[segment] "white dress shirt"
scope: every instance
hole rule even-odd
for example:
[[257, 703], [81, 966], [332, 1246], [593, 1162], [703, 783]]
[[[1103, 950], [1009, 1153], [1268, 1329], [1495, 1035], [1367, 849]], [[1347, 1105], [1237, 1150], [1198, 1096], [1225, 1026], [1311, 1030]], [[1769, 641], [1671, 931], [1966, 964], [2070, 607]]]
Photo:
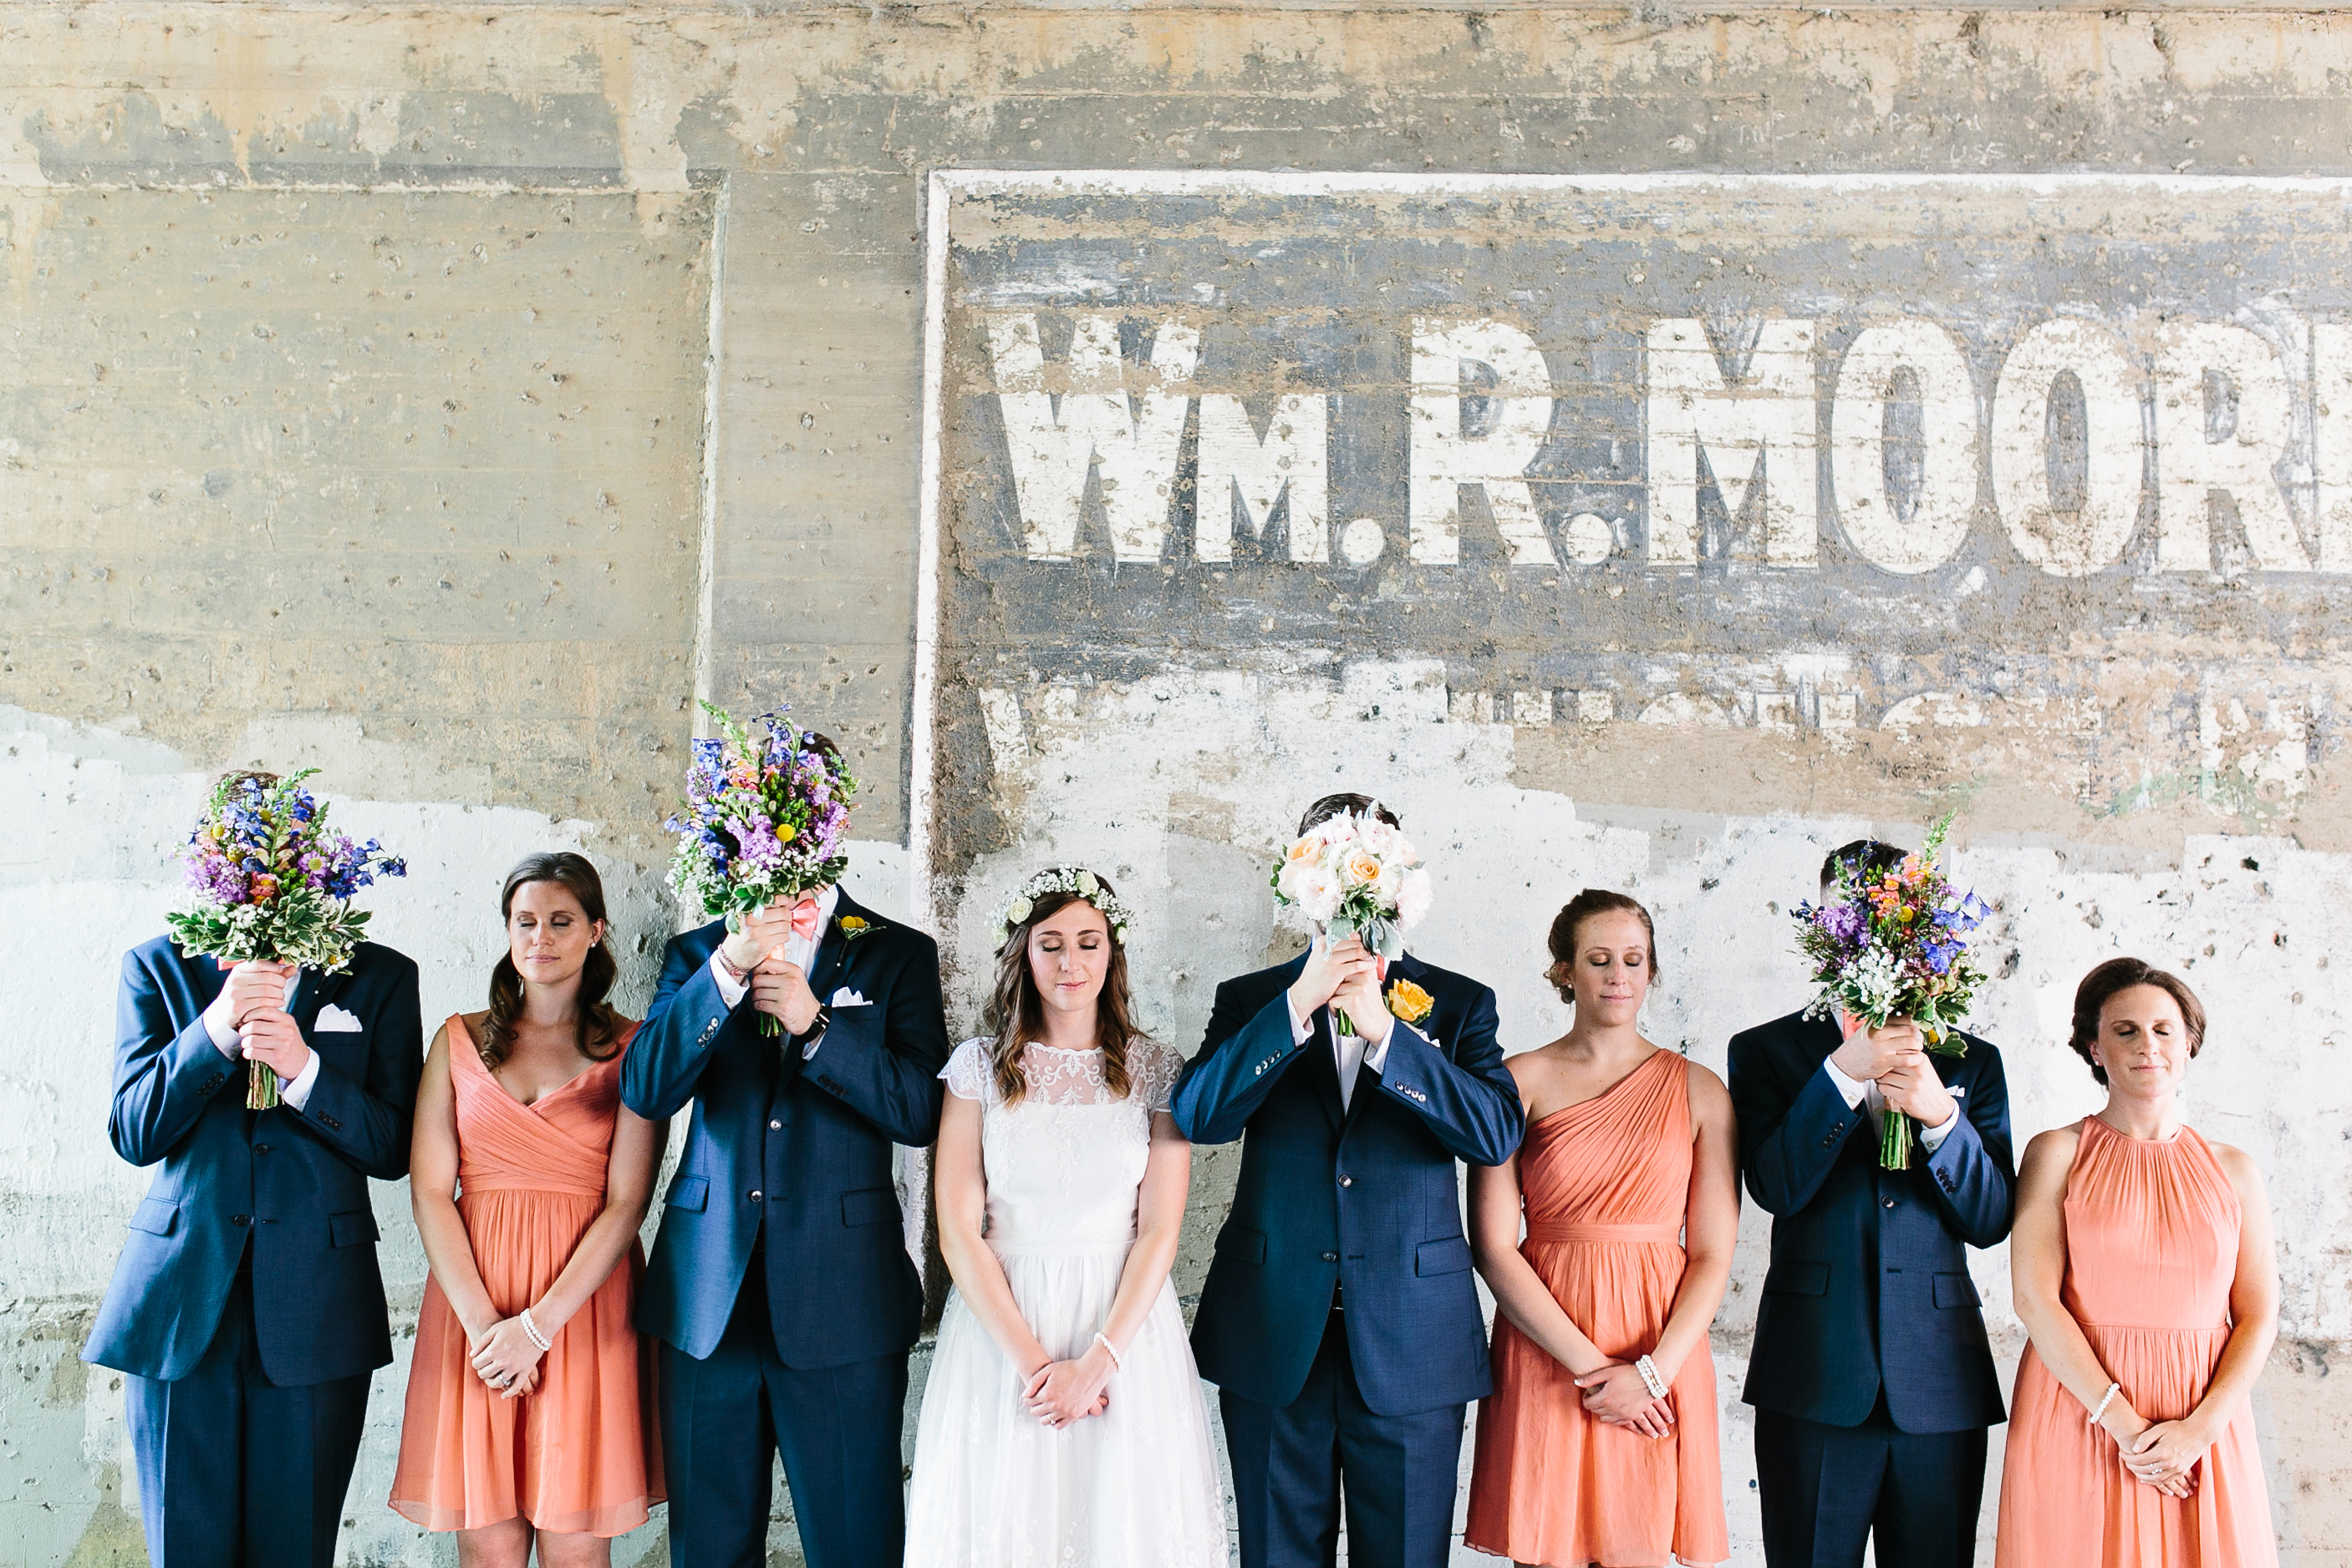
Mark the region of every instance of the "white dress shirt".
[[[280, 1081], [279, 1098], [299, 1111], [303, 1110], [317, 1080], [320, 1066], [320, 1055], [313, 1047], [304, 1068], [294, 1079]], [[213, 1009], [208, 1007], [203, 1016], [211, 1042], [233, 1062], [244, 1058], [243, 1037], [232, 1025], [222, 1022]], [[289, 1011], [295, 993], [300, 983], [301, 973], [299, 968], [288, 981], [280, 1007]]]
[[[1847, 1075], [1827, 1058], [1822, 1064], [1832, 1083], [1851, 1108], [1865, 1110], [1874, 1130], [1880, 1130], [1887, 1103], [1876, 1080], [1856, 1079]], [[1924, 1151], [1932, 1154], [1953, 1130], [1960, 1114], [1956, 1096], [1954, 1109], [1942, 1122], [1932, 1128], [1923, 1127], [1917, 1130], [1917, 1142]]]
[[[826, 887], [817, 898], [818, 919], [814, 934], [804, 938], [795, 933], [787, 942], [783, 951], [783, 961], [800, 967], [805, 977], [812, 970], [817, 952], [831, 923], [839, 898], [838, 885]], [[740, 1005], [750, 988], [748, 983], [738, 983], [723, 957], [723, 941], [720, 950], [714, 951], [709, 968], [730, 1011]], [[821, 1037], [804, 1047], [803, 1059], [814, 1057]]]
[[[1376, 1076], [1384, 1071], [1385, 1057], [1396, 1026], [1392, 1021], [1389, 1035], [1376, 1045], [1370, 1044], [1360, 1035], [1340, 1033], [1334, 1022], [1334, 1049], [1343, 1115], [1347, 1112], [1360, 1068], [1369, 1066]], [[1312, 1018], [1301, 1018], [1295, 1001], [1285, 990], [1295, 1045], [1304, 1045], [1312, 1034]]]

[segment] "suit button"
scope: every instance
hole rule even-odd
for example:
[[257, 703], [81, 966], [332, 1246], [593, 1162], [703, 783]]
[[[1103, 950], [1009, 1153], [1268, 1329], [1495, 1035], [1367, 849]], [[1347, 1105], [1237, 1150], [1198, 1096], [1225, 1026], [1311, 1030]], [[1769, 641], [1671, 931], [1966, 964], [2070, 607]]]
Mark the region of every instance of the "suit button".
[[1352, 1186], [1352, 1177], [1343, 1174], [1339, 1179], [1339, 1184], [1343, 1189]]
[[762, 1201], [762, 1192], [758, 1189], [753, 1189], [748, 1193], [748, 1202], [758, 1203]]
[[271, 1152], [272, 1145], [264, 1143], [253, 1145], [253, 1152], [257, 1154], [266, 1154]]
[[251, 1224], [251, 1216], [241, 1214], [230, 1215], [230, 1222], [234, 1226], [243, 1227]]
[[1328, 1263], [1336, 1263], [1339, 1259], [1339, 1256], [1336, 1252], [1327, 1251], [1321, 1254], [1322, 1260]]
[[1893, 1196], [1887, 1196], [1882, 1199], [1883, 1206], [1888, 1209], [1895, 1207], [1898, 1201]]
[[768, 1125], [771, 1130], [781, 1130], [782, 1124], [780, 1120], [771, 1120]]

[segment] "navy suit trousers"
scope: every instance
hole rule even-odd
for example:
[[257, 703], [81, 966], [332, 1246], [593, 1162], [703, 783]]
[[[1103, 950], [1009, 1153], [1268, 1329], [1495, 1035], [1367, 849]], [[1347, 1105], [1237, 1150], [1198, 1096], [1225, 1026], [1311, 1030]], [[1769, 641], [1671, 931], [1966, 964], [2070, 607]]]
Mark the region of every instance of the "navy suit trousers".
[[764, 1568], [773, 1459], [780, 1452], [808, 1568], [901, 1568], [905, 1532], [901, 1441], [908, 1373], [904, 1352], [827, 1368], [797, 1371], [782, 1363], [769, 1310], [765, 1247], [755, 1252], [730, 1321], [711, 1355], [698, 1361], [667, 1342], [660, 1343], [661, 1415], [673, 1568]]
[[330, 1568], [361, 1438], [372, 1375], [364, 1373], [305, 1385], [277, 1386], [262, 1369], [255, 1334], [251, 1274], [237, 1273], [209, 1348], [190, 1373], [171, 1382], [126, 1373], [126, 1413], [138, 1475], [141, 1509], [152, 1568]]
[[1221, 1389], [1220, 1397], [1234, 1475], [1242, 1568], [1328, 1568], [1337, 1561], [1345, 1470], [1345, 1515], [1351, 1568], [1441, 1568], [1448, 1561], [1465, 1405], [1457, 1405], [1391, 1417], [1375, 1414], [1366, 1405], [1353, 1370], [1341, 1311], [1332, 1312], [1300, 1395], [1289, 1405], [1271, 1407]]
[[1965, 1568], [1971, 1564], [1987, 1462], [1987, 1428], [1923, 1434], [1903, 1432], [1894, 1425], [1884, 1394], [1869, 1417], [1857, 1426], [1832, 1426], [1761, 1408], [1755, 1410], [1755, 1442], [1765, 1551], [1768, 1568], [1861, 1568], [1865, 1540], [1876, 1531], [1876, 1562], [1890, 1568]]

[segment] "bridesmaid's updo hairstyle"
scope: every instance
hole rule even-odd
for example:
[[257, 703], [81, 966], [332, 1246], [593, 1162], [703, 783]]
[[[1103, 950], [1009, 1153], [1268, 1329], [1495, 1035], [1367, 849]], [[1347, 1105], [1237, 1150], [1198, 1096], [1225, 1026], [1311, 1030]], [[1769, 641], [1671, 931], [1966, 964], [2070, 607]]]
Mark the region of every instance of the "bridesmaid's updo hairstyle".
[[[604, 1001], [617, 975], [617, 964], [608, 946], [610, 927], [600, 874], [585, 857], [568, 851], [528, 855], [507, 874], [500, 897], [502, 931], [510, 921], [513, 900], [521, 887], [539, 882], [557, 882], [572, 893], [590, 921], [605, 923], [606, 932], [588, 952], [580, 978], [577, 1020], [579, 1051], [591, 1061], [606, 1061], [617, 1051], [621, 1026], [617, 1013]], [[524, 996], [523, 982], [512, 960], [510, 948], [499, 958], [489, 984], [489, 1010], [478, 1050], [482, 1061], [493, 1070], [507, 1059], [514, 1042], [514, 1027]]]
[[[1002, 1103], [1010, 1108], [1024, 1100], [1027, 1086], [1021, 1063], [1027, 1044], [1043, 1037], [1044, 1011], [1028, 957], [1028, 942], [1033, 928], [1074, 903], [1093, 901], [1072, 890], [1038, 893], [1024, 919], [1010, 922], [997, 956], [997, 970], [992, 990], [982, 1014], [982, 1029], [992, 1037], [992, 1068]], [[1113, 1100], [1124, 1100], [1131, 1090], [1129, 1053], [1145, 1037], [1134, 1020], [1125, 942], [1108, 939], [1109, 956], [1097, 1005], [1095, 1044], [1102, 1050], [1105, 1082]], [[1109, 882], [1096, 877], [1105, 897], [1113, 895]]]
[[2073, 1009], [2070, 1047], [2089, 1065], [2095, 1082], [2105, 1087], [2109, 1077], [2094, 1058], [2092, 1047], [2099, 1037], [2103, 1010], [2107, 1002], [2125, 990], [2146, 984], [2167, 991], [2176, 1001], [2189, 1037], [2189, 1056], [2193, 1060], [2200, 1051], [2207, 1026], [2206, 1014], [2199, 998], [2181, 977], [2155, 968], [2139, 958], [2126, 956], [2106, 961], [2091, 970], [2079, 984]]
[[1653, 919], [1644, 906], [1626, 894], [1608, 889], [1584, 889], [1558, 912], [1549, 931], [1548, 946], [1554, 962], [1543, 975], [1565, 1004], [1574, 1005], [1574, 992], [1569, 979], [1578, 948], [1578, 931], [1583, 923], [1605, 913], [1624, 910], [1639, 918], [1648, 939], [1648, 963], [1653, 984], [1659, 973]]

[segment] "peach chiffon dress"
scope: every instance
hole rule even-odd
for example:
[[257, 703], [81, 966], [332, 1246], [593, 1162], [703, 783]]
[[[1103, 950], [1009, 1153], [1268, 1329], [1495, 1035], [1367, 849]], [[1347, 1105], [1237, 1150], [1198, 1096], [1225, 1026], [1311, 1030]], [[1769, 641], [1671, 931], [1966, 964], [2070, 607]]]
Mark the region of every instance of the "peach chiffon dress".
[[[2170, 1141], [2133, 1140], [2095, 1117], [2084, 1119], [2063, 1202], [2067, 1259], [2061, 1297], [2108, 1373], [2139, 1413], [2156, 1422], [2186, 1417], [2201, 1399], [2230, 1336], [2229, 1299], [2236, 1270], [2242, 1215], [2234, 1189], [2203, 1138], [2186, 1126]], [[2176, 1500], [2137, 1481], [2124, 1466], [2118, 1446], [2028, 1347], [2016, 1379], [2004, 1465], [1996, 1561], [2000, 1568], [2273, 1568], [2278, 1557], [2252, 1412], [2242, 1402], [2198, 1468], [2194, 1495]]]
[[[635, 1332], [631, 1314], [644, 1256], [633, 1243], [630, 1254], [571, 1320], [553, 1332], [535, 1392], [509, 1400], [489, 1390], [471, 1366], [468, 1341], [437, 1279], [428, 1279], [420, 1313], [391, 1507], [429, 1531], [474, 1529], [521, 1516], [539, 1530], [615, 1537], [646, 1521], [649, 1505], [663, 1499], [650, 1343]], [[514, 1099], [484, 1065], [461, 1016], [447, 1024], [459, 1152], [460, 1208], [484, 1285], [500, 1313], [519, 1313], [550, 1289], [605, 1202], [609, 1153], [618, 1112], [621, 1050], [528, 1107]]]
[[[1704, 1341], [1685, 1361], [1671, 1386], [1675, 1426], [1662, 1440], [1601, 1423], [1585, 1412], [1571, 1373], [1498, 1314], [1492, 1344], [1495, 1392], [1480, 1406], [1465, 1544], [1516, 1562], [1565, 1567], [1599, 1563], [1616, 1568], [1724, 1562], [1729, 1555], [1720, 1468], [1715, 1372]], [[1609, 1092], [1531, 1122], [1517, 1158], [1528, 1234], [1520, 1251], [1572, 1321], [1604, 1352], [1629, 1360], [1652, 1349], [1669, 1317], [1686, 1264], [1681, 1240], [1694, 1161], [1685, 1059], [1661, 1048]]]

